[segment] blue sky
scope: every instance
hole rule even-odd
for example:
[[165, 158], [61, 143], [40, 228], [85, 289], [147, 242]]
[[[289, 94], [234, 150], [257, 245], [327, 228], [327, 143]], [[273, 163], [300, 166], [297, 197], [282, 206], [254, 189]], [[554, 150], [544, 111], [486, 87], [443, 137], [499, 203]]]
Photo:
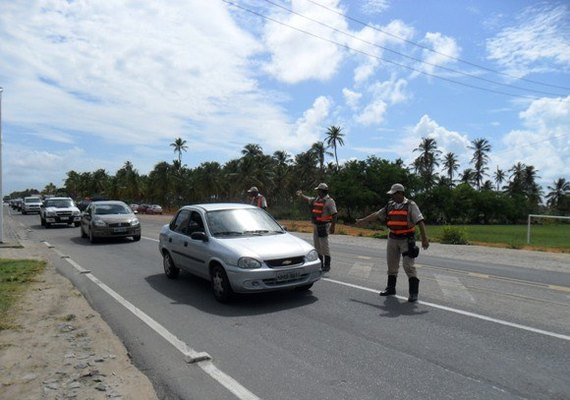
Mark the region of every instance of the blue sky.
[[0, 0], [0, 84], [2, 88], [3, 194], [30, 188], [42, 189], [50, 182], [62, 187], [67, 171], [93, 171], [102, 167], [112, 175], [129, 160], [141, 174], [147, 174], [156, 163], [177, 158], [169, 144], [179, 137], [187, 140], [188, 151], [182, 154], [182, 162], [192, 169], [205, 161], [225, 162], [240, 157], [242, 148], [249, 143], [259, 144], [267, 155], [281, 149], [295, 155], [323, 138], [330, 125], [342, 126], [345, 145], [338, 149], [339, 161], [376, 156], [411, 163], [422, 137], [434, 137], [443, 153], [454, 152], [459, 158], [461, 170], [468, 167], [473, 153], [468, 147], [473, 139], [486, 138], [492, 146], [489, 168], [490, 175], [498, 167], [506, 170], [519, 161], [536, 167], [544, 188], [560, 177], [570, 180], [570, 5], [567, 1], [369, 0], [187, 0], [183, 1], [51, 0]]

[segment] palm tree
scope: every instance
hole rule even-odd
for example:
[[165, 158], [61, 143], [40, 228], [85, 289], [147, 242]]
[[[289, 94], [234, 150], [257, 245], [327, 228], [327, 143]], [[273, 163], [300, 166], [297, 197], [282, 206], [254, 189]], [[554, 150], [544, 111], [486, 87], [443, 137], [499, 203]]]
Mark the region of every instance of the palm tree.
[[550, 191], [546, 196], [548, 206], [554, 209], [559, 209], [563, 201], [566, 196], [570, 195], [570, 183], [564, 178], [560, 178], [555, 181], [553, 186], [547, 186]]
[[429, 189], [436, 181], [435, 167], [439, 165], [439, 156], [442, 152], [437, 149], [437, 143], [435, 139], [427, 137], [429, 138], [423, 138], [419, 146], [413, 150], [414, 152], [419, 151], [420, 155], [414, 160], [413, 164], [416, 171], [422, 177], [425, 188]]
[[327, 136], [325, 139], [327, 146], [333, 148], [337, 169], [339, 165], [337, 153], [337, 148], [339, 145], [342, 146], [345, 144], [343, 139], [344, 135], [342, 132], [342, 128], [337, 126], [332, 125], [327, 130]]
[[486, 165], [488, 162], [489, 158], [488, 154], [491, 150], [491, 146], [487, 139], [481, 138], [471, 141], [472, 145], [468, 148], [474, 150], [473, 157], [471, 161], [474, 165], [474, 170], [475, 174], [474, 176], [477, 187], [479, 190], [481, 187], [481, 183], [487, 169]]
[[179, 137], [180, 138], [175, 138], [174, 142], [169, 145], [174, 148], [174, 152], [176, 153], [177, 151], [178, 155], [178, 161], [180, 164], [181, 160], [181, 155], [182, 151], [186, 151], [188, 147], [187, 144], [186, 146], [187, 141]]
[[246, 144], [242, 150], [241, 153], [244, 157], [255, 157], [263, 155], [263, 151], [261, 146], [257, 144], [253, 144], [249, 143], [251, 144]]
[[317, 141], [319, 142], [314, 143], [309, 151], [314, 153], [318, 161], [321, 177], [321, 181], [324, 176], [324, 172], [325, 158], [326, 155], [332, 156], [334, 154], [333, 153], [326, 151], [326, 147], [322, 141]]
[[506, 173], [497, 166], [497, 169], [494, 174], [494, 179], [496, 184], [497, 192], [500, 191], [500, 187], [502, 183], [506, 180]]
[[458, 170], [460, 164], [459, 163], [456, 156], [453, 152], [448, 152], [444, 157], [444, 161], [443, 166], [447, 175], [449, 179], [450, 185], [453, 185], [453, 177], [454, 173]]

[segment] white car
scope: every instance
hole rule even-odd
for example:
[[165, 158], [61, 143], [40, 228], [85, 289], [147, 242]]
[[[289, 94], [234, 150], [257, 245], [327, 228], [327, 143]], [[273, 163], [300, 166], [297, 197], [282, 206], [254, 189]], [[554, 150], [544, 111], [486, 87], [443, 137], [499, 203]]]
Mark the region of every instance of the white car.
[[27, 196], [29, 197], [24, 197], [23, 202], [21, 208], [21, 212], [24, 216], [25, 215], [29, 213], [38, 213], [40, 212], [40, 208], [42, 204], [42, 199], [38, 196]]
[[166, 276], [171, 279], [176, 279], [181, 269], [210, 281], [215, 298], [221, 302], [228, 302], [235, 293], [251, 293], [295, 288], [302, 291], [309, 290], [321, 276], [321, 264], [316, 251], [309, 243], [289, 233], [263, 209], [249, 205], [226, 203], [183, 206], [168, 225], [162, 227], [159, 237], [159, 250], [163, 258], [163, 266]]
[[51, 197], [44, 201], [40, 208], [40, 213], [41, 225], [48, 228], [53, 224], [72, 224], [76, 227], [80, 227], [81, 216], [81, 212], [72, 199], [68, 197]]

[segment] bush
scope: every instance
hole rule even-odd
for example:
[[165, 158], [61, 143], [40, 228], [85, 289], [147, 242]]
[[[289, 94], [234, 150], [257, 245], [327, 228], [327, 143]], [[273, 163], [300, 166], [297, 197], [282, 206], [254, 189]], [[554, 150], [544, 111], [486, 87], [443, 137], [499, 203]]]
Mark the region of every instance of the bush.
[[461, 228], [450, 226], [445, 226], [442, 232], [441, 243], [448, 244], [458, 244], [463, 245], [468, 244], [467, 235], [466, 230]]

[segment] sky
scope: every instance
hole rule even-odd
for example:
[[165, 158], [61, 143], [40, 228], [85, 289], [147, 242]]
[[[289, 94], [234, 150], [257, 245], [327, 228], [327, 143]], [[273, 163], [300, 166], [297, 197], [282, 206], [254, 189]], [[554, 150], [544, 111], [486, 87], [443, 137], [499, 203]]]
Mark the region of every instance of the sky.
[[569, 1], [503, 0], [290, 0], [102, 0], [0, 0], [0, 71], [2, 134], [2, 194], [33, 188], [41, 190], [50, 183], [63, 187], [67, 171], [92, 172], [103, 167], [112, 176], [129, 160], [141, 174], [148, 174], [158, 162], [178, 159], [170, 145], [177, 137], [187, 141], [188, 150], [182, 153], [182, 163], [192, 169], [207, 161], [226, 162], [240, 157], [245, 144], [259, 144], [266, 155], [282, 149], [294, 156], [326, 138], [327, 127], [341, 126], [345, 144], [337, 149], [340, 162], [374, 156], [390, 160], [402, 159], [409, 166], [419, 154], [416, 149], [424, 137], [434, 138], [443, 154], [456, 153], [461, 170], [472, 167], [471, 141], [482, 138], [490, 142], [489, 180], [497, 168], [508, 170], [518, 162], [534, 166], [546, 193], [558, 178], [570, 179], [570, 5]]

